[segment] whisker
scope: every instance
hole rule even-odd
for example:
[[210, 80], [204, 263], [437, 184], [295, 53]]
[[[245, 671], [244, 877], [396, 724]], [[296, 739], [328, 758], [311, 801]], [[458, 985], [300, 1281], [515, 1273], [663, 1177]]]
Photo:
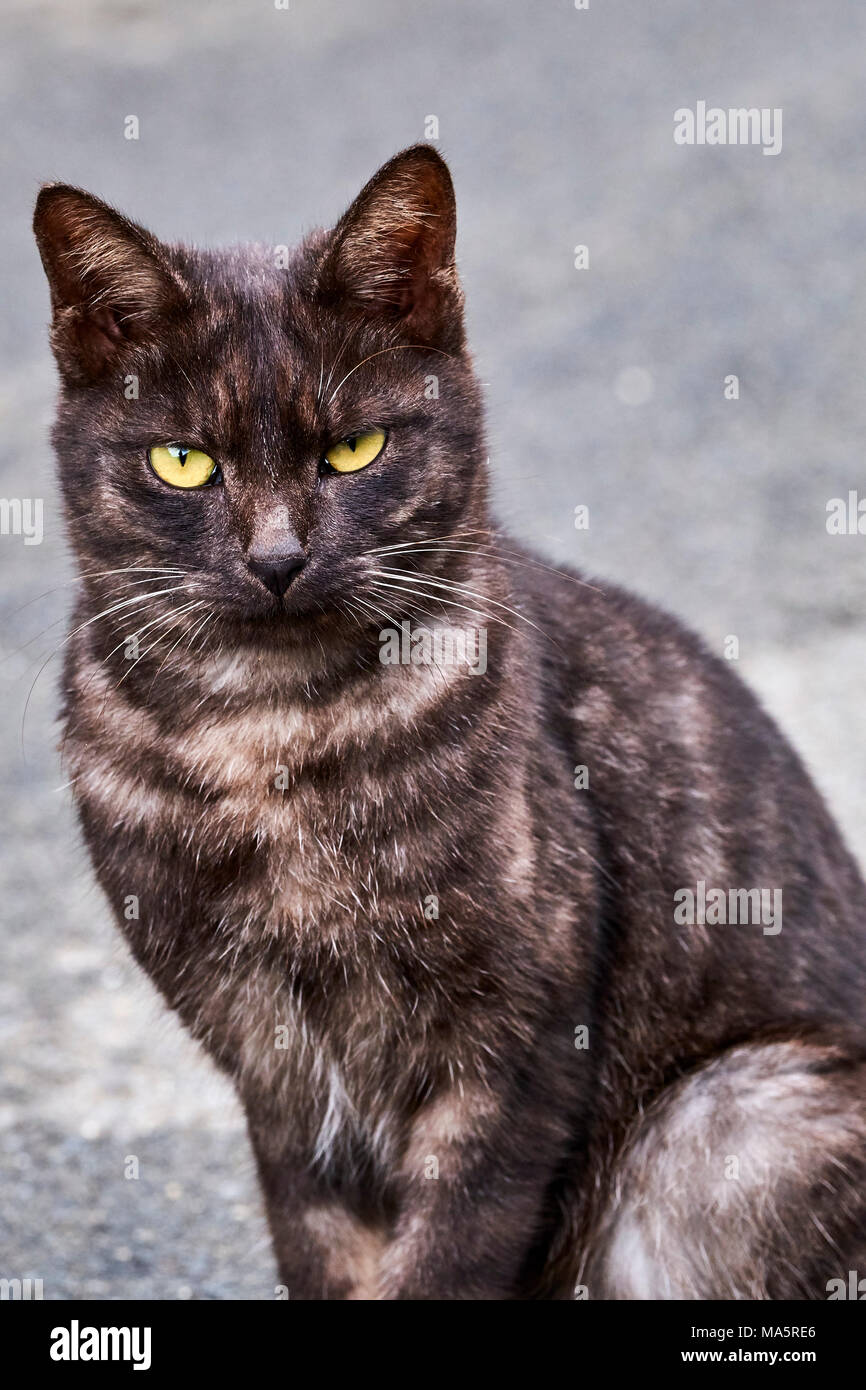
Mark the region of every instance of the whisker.
[[141, 660], [151, 651], [182, 622], [183, 616], [206, 604], [206, 600], [201, 599], [190, 601], [170, 613], [165, 617], [175, 619], [165, 631], [159, 634], [156, 638], [136, 659], [109, 693], [114, 693], [119, 687], [132, 673]]
[[373, 604], [371, 600], [363, 598], [356, 594], [354, 597], [355, 602], [359, 603], [373, 613], [374, 617], [380, 618], [384, 617], [387, 621], [393, 625], [397, 625], [397, 620], [389, 613], [379, 606]]
[[479, 599], [484, 603], [503, 610], [522, 621], [550, 640], [556, 642], [552, 636], [519, 611], [485, 594], [479, 594], [456, 582], [432, 578], [419, 573], [387, 569], [373, 571], [373, 575], [384, 575], [400, 578], [409, 583], [421, 583], [430, 586], [444, 589], [448, 592], [458, 593], [465, 597]]
[[519, 630], [497, 615], [491, 615], [478, 606], [474, 606], [451, 599], [444, 598], [437, 594], [432, 594], [425, 591], [414, 591], [408, 590], [399, 585], [387, 584], [381, 579], [373, 582], [377, 588], [384, 588], [398, 593], [414, 601], [423, 600], [428, 604], [435, 603], [456, 607], [483, 619], [487, 623], [498, 624], [517, 634]]
[[471, 528], [465, 531], [448, 533], [441, 536], [425, 537], [398, 543], [383, 547], [374, 548], [364, 554], [369, 555], [377, 555], [384, 554], [409, 547], [436, 541], [457, 541], [466, 536], [487, 534], [492, 534], [489, 528]]
[[[506, 564], [537, 569], [555, 574], [575, 585], [601, 594], [605, 591], [599, 587], [566, 572], [555, 566], [548, 565], [543, 562], [533, 560], [509, 558], [517, 552], [496, 549], [484, 550], [477, 547], [461, 546], [445, 547], [428, 545], [424, 543], [414, 546], [409, 543], [399, 548], [401, 554], [445, 553], [476, 554], [483, 558], [500, 559]], [[386, 552], [373, 550], [365, 553], [370, 556]]]
[[[0, 665], [20, 654], [54, 628], [68, 620], [68, 615], [65, 613], [42, 628], [33, 636], [16, 648], [4, 655], [0, 660]], [[125, 589], [143, 584], [157, 582], [157, 576], [153, 576], [151, 579], [131, 581], [120, 586]], [[43, 597], [66, 586], [57, 586], [56, 590], [50, 590], [36, 597]], [[9, 616], [13, 617], [30, 605], [26, 604]], [[178, 571], [178, 576], [188, 572]], [[160, 574], [159, 578], [165, 577]], [[34, 599], [30, 603], [38, 600]]]
[[[176, 626], [176, 622], [172, 623], [171, 619], [176, 619], [179, 612], [183, 612], [205, 600], [199, 600], [183, 605], [180, 610], [171, 610], [167, 613], [160, 614], [134, 633], [124, 635], [119, 643], [103, 658], [97, 664], [96, 668], [86, 682], [81, 691], [82, 698], [113, 655], [133, 637], [140, 637], [144, 631], [150, 628], [156, 629], [166, 623], [171, 623], [166, 633], [162, 634], [139, 655], [117, 683], [110, 689], [105, 692], [97, 721], [101, 721], [104, 717], [108, 699], [119, 687], [142, 658], [156, 646], [162, 638]], [[64, 736], [60, 750], [61, 760], [64, 755], [68, 732]]]
[[[215, 610], [206, 615], [204, 620], [200, 626], [195, 631], [190, 639], [188, 649], [191, 655], [194, 652], [193, 643], [196, 636], [201, 632], [206, 630], [208, 622], [214, 619], [218, 616]], [[207, 643], [202, 643], [199, 647], [194, 650], [198, 651], [202, 651]]]
[[365, 358], [349, 371], [339, 383], [329, 398], [327, 404], [331, 403], [338, 392], [355, 371], [376, 357], [385, 353], [400, 350], [410, 350], [434, 352], [444, 356], [453, 361], [453, 355], [442, 350], [425, 345], [417, 344], [400, 344], [381, 349]]
[[[179, 637], [171, 646], [156, 671], [148, 688], [148, 698], [156, 680], [175, 649], [190, 633], [190, 625], [186, 624]], [[202, 600], [191, 607], [206, 606], [206, 600]], [[214, 615], [210, 610], [204, 617], [204, 622]], [[197, 633], [203, 624], [199, 624], [195, 629]], [[189, 607], [185, 610], [180, 610], [188, 613], [191, 611]], [[176, 624], [168, 631], [173, 631]]]
[[358, 325], [350, 325], [342, 341], [339, 349], [329, 368], [328, 377], [324, 387], [325, 392], [329, 389], [335, 369], [341, 358], [351, 338], [358, 330]]
[[[109, 662], [112, 656], [132, 638], [139, 638], [150, 628], [157, 627], [186, 609], [189, 605], [183, 605], [180, 610], [171, 610], [167, 613], [160, 614], [131, 633], [125, 634], [117, 644], [99, 662], [96, 668], [86, 682], [81, 691], [81, 697], [85, 694], [94, 680], [100, 673], [101, 668]], [[147, 650], [151, 650], [150, 646]]]
[[363, 633], [366, 629], [362, 617], [352, 600], [344, 599], [341, 606], [348, 615], [352, 617], [355, 623]]
[[[71, 587], [81, 582], [83, 578], [100, 578], [144, 569], [149, 567], [125, 567], [114, 570], [91, 572], [83, 571], [71, 579], [35, 596], [10, 613], [9, 618], [14, 617], [39, 600], [52, 594]], [[156, 577], [168, 575], [175, 577], [184, 575], [190, 572], [180, 569], [165, 569], [153, 567], [153, 577], [149, 580], [130, 581], [136, 583], [155, 582]]]
[[79, 633], [96, 622], [128, 606], [147, 603], [151, 599], [164, 594], [180, 592], [190, 586], [178, 585], [134, 597], [123, 601], [86, 620], [71, 631], [52, 651], [41, 665], [28, 692], [22, 713], [21, 736], [21, 746], [23, 751], [26, 718], [32, 694], [42, 674], [52, 659]]

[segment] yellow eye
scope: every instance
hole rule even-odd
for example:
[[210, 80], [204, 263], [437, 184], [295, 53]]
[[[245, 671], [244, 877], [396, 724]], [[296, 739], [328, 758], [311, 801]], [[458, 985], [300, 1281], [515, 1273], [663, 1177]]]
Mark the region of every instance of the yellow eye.
[[332, 468], [341, 473], [346, 473], [358, 471], [366, 467], [378, 457], [384, 448], [386, 437], [382, 430], [371, 430], [344, 439], [327, 450], [324, 457], [326, 461]]
[[191, 489], [202, 487], [212, 479], [217, 470], [216, 462], [202, 451], [173, 445], [153, 447], [149, 451], [149, 460], [152, 468], [159, 478], [173, 487]]

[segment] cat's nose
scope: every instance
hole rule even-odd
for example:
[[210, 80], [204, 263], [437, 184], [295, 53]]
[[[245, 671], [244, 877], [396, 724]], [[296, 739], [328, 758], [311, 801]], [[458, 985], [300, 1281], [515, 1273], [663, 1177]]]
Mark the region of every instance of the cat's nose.
[[251, 572], [278, 598], [283, 596], [294, 579], [306, 563], [307, 556], [299, 546], [279, 551], [251, 551], [247, 556], [247, 565]]

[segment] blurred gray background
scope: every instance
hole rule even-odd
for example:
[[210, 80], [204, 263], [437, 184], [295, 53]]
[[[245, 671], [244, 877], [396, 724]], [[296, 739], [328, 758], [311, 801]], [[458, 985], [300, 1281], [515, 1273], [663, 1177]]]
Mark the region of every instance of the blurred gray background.
[[[564, 0], [291, 0], [286, 12], [269, 0], [74, 0], [4, 0], [0, 124], [3, 134], [2, 496], [45, 498], [45, 543], [0, 535], [3, 831], [0, 841], [0, 1277], [42, 1277], [46, 1298], [272, 1298], [275, 1278], [237, 1103], [126, 959], [81, 853], [55, 751], [56, 657], [43, 669], [21, 720], [34, 677], [62, 636], [69, 577], [48, 440], [55, 380], [45, 334], [49, 300], [28, 224], [39, 182], [55, 178], [84, 185], [170, 239], [290, 243], [312, 225], [332, 223], [380, 162], [423, 135], [431, 114], [456, 181], [460, 211], [459, 256], [480, 377], [487, 384], [491, 454], [501, 515], [546, 556], [622, 582], [678, 612], [719, 652], [728, 633], [740, 639], [739, 670], [777, 715], [825, 791], [862, 863], [866, 858], [864, 695], [864, 536], [828, 536], [826, 501], [866, 485], [863, 323], [866, 319], [866, 7], [857, 0], [624, 0], [592, 0], [586, 13]], [[783, 107], [783, 151], [773, 159], [754, 147], [676, 147], [672, 113], [703, 99], [713, 106]], [[574, 530], [575, 505], [590, 506], [590, 530]], [[727, 374], [740, 376], [740, 400], [723, 399]], [[573, 247], [589, 245], [590, 269], [574, 269]], [[139, 117], [140, 140], [124, 139], [124, 117]], [[139, 1180], [123, 1178], [127, 1155], [139, 1158]]]

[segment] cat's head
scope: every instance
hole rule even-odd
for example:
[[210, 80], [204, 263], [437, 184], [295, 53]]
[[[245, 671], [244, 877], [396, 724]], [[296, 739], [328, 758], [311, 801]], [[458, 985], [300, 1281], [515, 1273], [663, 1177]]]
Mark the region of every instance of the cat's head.
[[[480, 405], [464, 337], [462, 299], [455, 266], [455, 201], [447, 166], [430, 146], [415, 146], [396, 156], [374, 176], [332, 231], [315, 233], [296, 250], [256, 247], [213, 252], [166, 244], [86, 192], [51, 184], [40, 192], [33, 226], [51, 290], [51, 341], [61, 375], [61, 399], [54, 436], [72, 541], [85, 574], [124, 570], [159, 589], [158, 571], [182, 576], [184, 601], [202, 600], [226, 621], [244, 626], [320, 627], [383, 607], [372, 576], [381, 547], [454, 534], [483, 521], [485, 480]], [[412, 563], [429, 570], [437, 564], [433, 550]], [[118, 592], [94, 577], [97, 599]]]

